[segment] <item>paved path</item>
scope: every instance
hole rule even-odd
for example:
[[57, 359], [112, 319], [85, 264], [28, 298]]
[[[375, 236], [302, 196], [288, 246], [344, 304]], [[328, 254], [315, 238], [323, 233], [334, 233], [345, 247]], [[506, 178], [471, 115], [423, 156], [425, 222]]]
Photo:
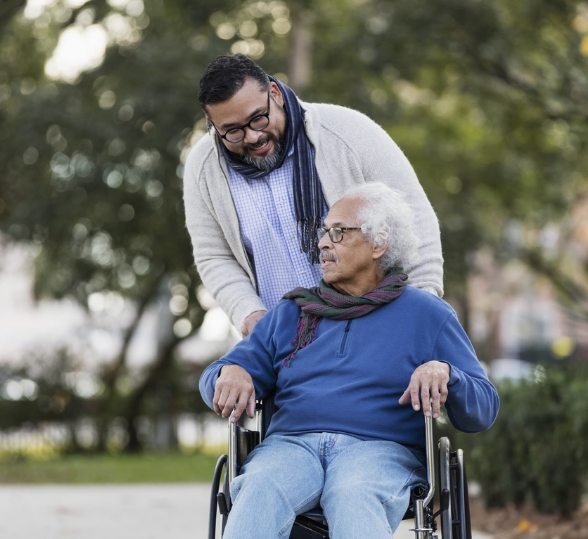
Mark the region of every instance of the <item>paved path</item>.
[[[166, 484], [160, 485], [142, 484], [138, 485], [44, 485], [40, 486], [0, 485], [0, 538], [5, 539], [207, 539], [209, 485], [195, 484]], [[396, 533], [394, 539], [414, 539], [414, 534], [408, 531], [412, 523], [407, 520]], [[492, 539], [488, 535], [474, 533], [473, 539]]]

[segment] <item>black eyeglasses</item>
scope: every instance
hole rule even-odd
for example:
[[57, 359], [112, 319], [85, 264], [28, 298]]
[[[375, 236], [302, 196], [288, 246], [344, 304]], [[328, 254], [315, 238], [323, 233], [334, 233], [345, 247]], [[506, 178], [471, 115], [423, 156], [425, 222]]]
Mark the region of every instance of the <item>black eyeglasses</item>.
[[328, 233], [330, 238], [333, 243], [337, 243], [342, 241], [343, 237], [343, 232], [351, 230], [361, 230], [361, 227], [333, 227], [328, 229], [323, 227], [317, 230], [318, 239], [319, 241]]
[[245, 128], [249, 128], [255, 131], [261, 131], [267, 127], [269, 123], [270, 105], [270, 93], [268, 90], [268, 99], [267, 112], [256, 116], [247, 123], [242, 126], [233, 128], [227, 131], [223, 134], [220, 133], [214, 124], [210, 121], [220, 137], [230, 143], [236, 143], [241, 141], [246, 137]]

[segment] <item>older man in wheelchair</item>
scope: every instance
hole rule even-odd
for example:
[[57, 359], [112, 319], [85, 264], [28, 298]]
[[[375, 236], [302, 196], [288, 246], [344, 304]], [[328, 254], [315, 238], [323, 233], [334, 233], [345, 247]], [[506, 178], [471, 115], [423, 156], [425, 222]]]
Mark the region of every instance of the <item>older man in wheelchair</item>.
[[453, 426], [465, 432], [479, 432], [492, 426], [500, 407], [496, 390], [488, 379], [452, 308], [436, 296], [409, 286], [410, 278], [402, 271], [415, 255], [417, 244], [410, 208], [394, 190], [376, 182], [355, 188], [332, 206], [318, 234], [323, 279], [317, 288], [293, 290], [257, 324], [251, 334], [203, 372], [199, 388], [206, 403], [223, 417], [235, 423], [244, 411], [253, 418], [255, 401], [274, 394], [275, 410], [265, 438], [250, 454], [230, 486], [232, 506], [224, 532], [225, 539], [261, 539], [288, 538], [297, 516], [320, 505], [332, 539], [390, 538], [403, 518], [414, 486], [427, 483], [424, 418], [437, 418], [443, 405]]

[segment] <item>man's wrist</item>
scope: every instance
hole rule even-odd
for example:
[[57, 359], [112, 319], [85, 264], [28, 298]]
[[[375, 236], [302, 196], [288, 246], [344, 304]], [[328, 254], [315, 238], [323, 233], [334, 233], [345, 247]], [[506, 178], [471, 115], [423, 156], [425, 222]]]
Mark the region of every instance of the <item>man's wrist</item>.
[[222, 365], [219, 369], [217, 378], [220, 377], [222, 372], [225, 367], [232, 367], [236, 365], [228, 364], [224, 364], [226, 365]]
[[261, 309], [254, 311], [247, 316], [245, 320], [246, 320], [257, 313], [267, 313], [267, 310]]
[[267, 310], [265, 306], [258, 295], [252, 296], [247, 296], [238, 301], [236, 306], [231, 310], [229, 316], [236, 328], [241, 328], [248, 316], [259, 310]]
[[447, 367], [446, 371], [448, 375], [449, 379], [451, 379], [451, 366], [448, 362], [444, 361], [439, 361], [437, 362], [441, 363]]

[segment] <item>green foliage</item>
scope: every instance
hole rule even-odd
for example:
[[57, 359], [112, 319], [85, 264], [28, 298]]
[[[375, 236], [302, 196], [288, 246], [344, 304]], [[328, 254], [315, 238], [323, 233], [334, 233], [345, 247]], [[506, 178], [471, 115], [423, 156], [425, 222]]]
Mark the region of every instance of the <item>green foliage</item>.
[[[59, 1], [31, 20], [16, 11], [25, 1], [11, 0], [0, 7], [0, 231], [15, 240], [31, 243], [36, 250], [36, 295], [75, 298], [84, 306], [93, 293], [115, 291], [144, 306], [157, 295], [160, 282], [169, 280], [187, 296], [186, 316], [196, 330], [205, 314], [194, 292], [200, 281], [194, 269], [181, 200], [183, 163], [188, 148], [206, 131], [196, 99], [201, 72], [217, 55], [231, 51], [248, 51], [268, 73], [287, 76], [295, 51], [289, 39], [302, 12], [311, 12], [312, 84], [298, 90], [302, 99], [337, 103], [363, 111], [385, 128], [409, 157], [440, 219], [444, 251], [446, 294], [463, 312], [467, 330], [467, 277], [472, 271], [471, 254], [485, 244], [506, 257], [513, 257], [504, 229], [515, 219], [534, 231], [563, 216], [570, 205], [587, 190], [588, 16], [585, 3], [577, 0], [487, 0], [293, 0], [289, 1], [225, 0], [144, 0], [144, 12], [132, 14], [103, 0], [92, 0], [73, 10]], [[133, 28], [132, 38], [112, 36], [103, 64], [70, 83], [48, 79], [43, 70], [63, 31], [70, 27], [105, 23], [112, 16], [123, 17]], [[144, 399], [127, 414], [162, 408], [168, 392], [177, 390], [169, 352], [133, 401]], [[104, 378], [114, 400], [103, 414], [111, 419], [125, 402], [125, 395], [116, 395], [116, 378], [125, 373], [124, 350], [119, 362]], [[172, 409], [181, 409], [187, 397], [175, 395], [168, 400]], [[200, 403], [185, 404], [195, 410]]]
[[31, 425], [37, 425], [44, 422], [56, 422], [69, 423], [83, 417], [91, 416], [95, 411], [97, 404], [95, 399], [83, 399], [73, 391], [72, 386], [66, 383], [67, 374], [75, 370], [74, 363], [65, 351], [59, 351], [55, 358], [43, 357], [44, 361], [33, 367], [24, 367], [13, 369], [7, 366], [0, 367], [0, 385], [4, 385], [11, 380], [26, 380], [33, 384], [34, 390], [29, 396], [16, 400], [8, 399], [4, 394], [0, 399], [0, 429], [7, 430], [26, 424]]
[[64, 17], [59, 4], [34, 21], [13, 15], [0, 40], [0, 229], [23, 241], [32, 241], [43, 248], [38, 261], [37, 292], [52, 296], [72, 295], [84, 302], [93, 291], [114, 290], [139, 299], [163, 271], [189, 273], [192, 263], [181, 200], [182, 152], [203, 128], [196, 98], [199, 77], [212, 58], [230, 50], [248, 50], [270, 74], [286, 73], [293, 53], [285, 33], [301, 11], [313, 12], [312, 85], [299, 91], [303, 99], [333, 102], [364, 111], [387, 129], [410, 158], [440, 218], [446, 263], [446, 285], [450, 296], [463, 300], [465, 277], [471, 270], [468, 256], [482, 244], [504, 247], [504, 224], [514, 218], [538, 227], [562, 214], [586, 180], [586, 98], [588, 94], [587, 57], [581, 52], [588, 26], [584, 4], [577, 1], [528, 0], [514, 4], [506, 0], [484, 2], [392, 0], [344, 0], [273, 2], [146, 0], [144, 13], [129, 18], [137, 31], [135, 40], [113, 39], [102, 66], [69, 84], [47, 80], [42, 70], [64, 28], [77, 24], [76, 17], [101, 23], [114, 13], [127, 17], [124, 9], [114, 10], [103, 0], [93, 0]]
[[567, 516], [579, 507], [582, 495], [588, 486], [588, 388], [588, 368], [580, 365], [570, 365], [537, 371], [537, 380], [518, 383], [504, 383], [499, 386], [501, 409], [496, 422], [488, 431], [473, 435], [454, 432], [450, 434], [455, 446], [465, 449], [469, 478], [480, 482], [484, 499], [489, 506], [504, 506], [511, 503], [519, 506], [528, 501], [539, 511]]
[[[118, 453], [125, 448], [128, 436], [121, 436], [111, 431], [127, 427], [129, 422], [137, 422], [132, 418], [127, 418], [125, 414], [134, 395], [132, 391], [119, 391], [115, 393], [105, 416], [101, 415], [106, 407], [104, 387], [96, 386], [96, 395], [90, 396], [80, 394], [77, 378], [79, 371], [75, 364], [65, 351], [60, 351], [53, 360], [46, 355], [28, 367], [12, 368], [5, 366], [0, 367], [0, 387], [4, 388], [0, 398], [0, 431], [9, 432], [14, 429], [25, 428], [34, 429], [49, 424], [57, 424], [67, 427], [69, 434], [63, 441], [58, 442], [47, 438], [39, 444], [34, 443], [0, 447], [0, 459], [11, 457], [37, 458], [46, 455], [57, 455], [67, 453], [91, 453], [107, 448]], [[154, 423], [161, 416], [175, 417], [182, 413], [197, 414], [208, 411], [198, 392], [198, 381], [205, 365], [181, 364], [174, 363], [163, 374], [155, 379], [137, 408], [137, 415]], [[29, 394], [16, 398], [6, 392], [7, 383], [24, 381], [34, 388]], [[79, 439], [80, 425], [90, 419], [91, 425], [98, 430], [96, 439]], [[141, 432], [140, 441], [143, 447], [150, 448], [152, 441], [149, 432]], [[129, 383], [128, 374], [120, 379]]]

